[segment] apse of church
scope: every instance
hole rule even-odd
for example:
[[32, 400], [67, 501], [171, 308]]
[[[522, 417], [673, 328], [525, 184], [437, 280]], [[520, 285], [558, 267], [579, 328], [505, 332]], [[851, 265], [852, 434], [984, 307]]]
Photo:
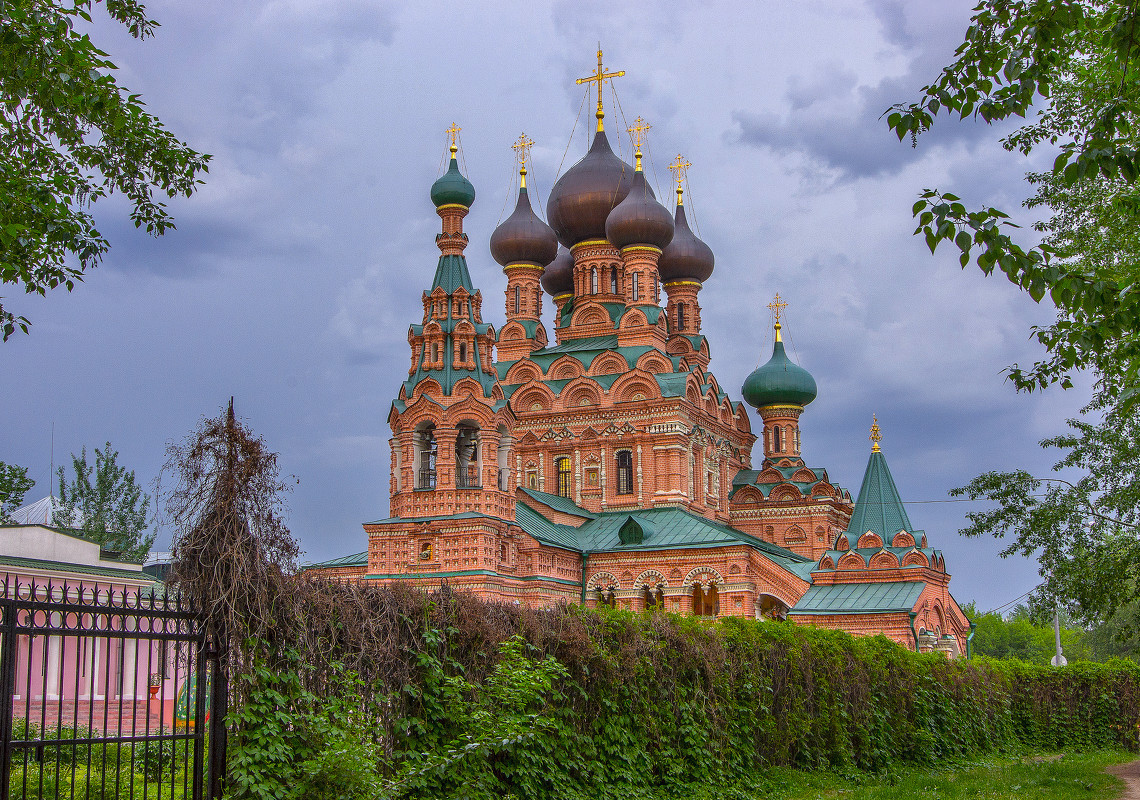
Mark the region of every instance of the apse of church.
[[[422, 318], [409, 326], [410, 367], [389, 412], [391, 455], [390, 516], [365, 524], [367, 551], [313, 567], [324, 574], [369, 581], [408, 581], [428, 589], [444, 583], [494, 600], [539, 605], [562, 602], [661, 610], [710, 617], [731, 615], [807, 621], [862, 633], [882, 632], [905, 645], [919, 648], [919, 613], [939, 614], [957, 649], [968, 623], [949, 595], [946, 568], [901, 512], [870, 517], [826, 471], [803, 460], [811, 438], [801, 436], [801, 418], [818, 393], [814, 377], [787, 357], [781, 336], [784, 302], [776, 294], [773, 356], [746, 379], [742, 396], [756, 409], [763, 427], [754, 434], [744, 403], [731, 399], [710, 370], [711, 348], [702, 331], [701, 290], [714, 273], [714, 252], [691, 228], [684, 208], [690, 163], [680, 154], [668, 165], [674, 178], [672, 212], [659, 202], [645, 177], [643, 147], [653, 128], [639, 117], [628, 128], [634, 164], [615, 155], [606, 127], [601, 90], [624, 72], [606, 72], [600, 50], [596, 72], [580, 81], [597, 94], [596, 126], [588, 153], [556, 180], [546, 202], [546, 223], [536, 213], [527, 184], [531, 140], [523, 134], [513, 145], [519, 175], [513, 212], [490, 234], [490, 253], [506, 276], [502, 329], [483, 321], [483, 293], [471, 283], [463, 222], [475, 200], [475, 188], [458, 167], [459, 126], [449, 128], [449, 166], [429, 192], [441, 222], [435, 275], [422, 296]], [[881, 528], [875, 538], [844, 536], [853, 518]], [[872, 461], [875, 471], [874, 486], [883, 485], [884, 462]], [[762, 459], [754, 466], [751, 453], [758, 443]]]

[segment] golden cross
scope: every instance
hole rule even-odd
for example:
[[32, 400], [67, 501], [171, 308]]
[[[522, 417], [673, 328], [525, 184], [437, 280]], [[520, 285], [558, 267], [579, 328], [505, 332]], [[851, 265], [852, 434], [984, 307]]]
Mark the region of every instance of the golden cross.
[[780, 317], [783, 310], [788, 305], [786, 302], [782, 302], [780, 296], [777, 291], [774, 301], [766, 306], [775, 313], [775, 322], [776, 326], [780, 326]]
[[454, 121], [446, 131], [446, 133], [450, 140], [450, 153], [454, 156], [458, 148], [457, 143], [458, 135], [461, 129]]
[[641, 170], [641, 161], [642, 157], [641, 148], [642, 142], [644, 138], [644, 134], [650, 130], [652, 126], [647, 123], [639, 116], [635, 121], [634, 125], [626, 130], [630, 133], [635, 146], [635, 157], [636, 161], [635, 166], [635, 170]]
[[512, 149], [515, 150], [520, 169], [521, 183], [522, 188], [526, 188], [526, 162], [529, 156], [530, 150], [534, 143], [534, 141], [528, 138], [525, 133], [521, 133], [517, 141], [512, 145]]
[[869, 439], [873, 442], [872, 452], [880, 452], [880, 447], [879, 443], [882, 439], [879, 427], [877, 423], [877, 415], [873, 415], [873, 425], [871, 426]]
[[591, 76], [577, 79], [575, 84], [580, 85], [586, 83], [597, 83], [597, 105], [596, 116], [598, 121], [597, 130], [602, 132], [603, 126], [604, 111], [602, 97], [602, 90], [604, 82], [613, 78], [624, 76], [626, 71], [622, 70], [615, 72], [605, 72], [603, 65], [603, 52], [599, 47], [597, 54], [598, 63], [597, 70]]
[[668, 169], [672, 172], [676, 186], [677, 204], [682, 206], [683, 184], [687, 178], [687, 170], [692, 164], [684, 159], [682, 155], [678, 154], [673, 162], [668, 165]]

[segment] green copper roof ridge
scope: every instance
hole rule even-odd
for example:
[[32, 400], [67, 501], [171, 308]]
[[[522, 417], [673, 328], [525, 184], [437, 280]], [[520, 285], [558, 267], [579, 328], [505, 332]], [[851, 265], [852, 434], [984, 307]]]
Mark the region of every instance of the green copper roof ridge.
[[900, 529], [910, 532], [913, 527], [885, 459], [881, 451], [873, 451], [870, 456], [852, 516], [848, 525], [848, 532], [857, 537], [870, 530], [882, 537], [885, 541]]
[[437, 267], [429, 293], [436, 288], [443, 288], [448, 295], [452, 294], [461, 286], [471, 294], [475, 292], [466, 261], [465, 256], [461, 254], [441, 254], [437, 263]]

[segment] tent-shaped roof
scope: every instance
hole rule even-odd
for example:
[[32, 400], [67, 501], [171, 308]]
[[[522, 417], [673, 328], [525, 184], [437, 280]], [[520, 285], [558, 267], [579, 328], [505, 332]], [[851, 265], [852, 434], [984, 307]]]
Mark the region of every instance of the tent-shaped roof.
[[888, 542], [894, 534], [901, 530], [911, 532], [913, 528], [882, 452], [877, 450], [872, 452], [865, 472], [853, 513], [847, 528], [850, 536], [857, 537], [868, 531], [872, 531]]

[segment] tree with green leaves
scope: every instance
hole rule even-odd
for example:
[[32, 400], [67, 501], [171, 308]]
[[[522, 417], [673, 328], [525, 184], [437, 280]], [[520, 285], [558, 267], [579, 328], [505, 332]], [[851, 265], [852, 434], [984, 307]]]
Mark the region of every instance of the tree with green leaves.
[[[89, 208], [95, 201], [117, 191], [129, 199], [133, 224], [156, 237], [174, 226], [161, 197], [189, 196], [202, 183], [197, 176], [206, 171], [209, 156], [196, 152], [173, 135], [146, 109], [140, 98], [115, 82], [115, 63], [89, 38], [93, 0], [2, 0], [0, 10], [0, 281], [40, 295], [61, 286], [70, 291], [106, 254], [110, 244], [97, 229]], [[109, 0], [103, 5], [108, 15], [140, 40], [153, 35], [157, 26], [139, 0]], [[5, 340], [18, 328], [27, 331], [29, 321], [0, 307], [0, 332]]]
[[11, 513], [22, 505], [25, 493], [34, 486], [35, 481], [27, 476], [27, 469], [16, 465], [10, 465], [0, 461], [0, 524], [12, 523]]
[[1041, 616], [1060, 604], [1087, 626], [1113, 625], [1123, 635], [1136, 626], [1138, 571], [1137, 525], [1140, 519], [1140, 431], [1133, 414], [1140, 387], [1140, 54], [1140, 9], [1133, 3], [1080, 0], [982, 0], [953, 60], [915, 102], [890, 109], [887, 122], [901, 139], [910, 136], [915, 145], [941, 116], [997, 121], [1025, 117], [1027, 122], [1002, 139], [1005, 148], [1028, 156], [1041, 148], [1058, 150], [1051, 170], [1027, 174], [1032, 192], [1024, 205], [1047, 214], [1033, 228], [1042, 237], [1035, 243], [1016, 241], [1021, 235], [1006, 213], [993, 207], [970, 210], [958, 196], [936, 189], [925, 190], [913, 207], [917, 228], [932, 252], [945, 241], [957, 247], [963, 269], [973, 260], [987, 275], [999, 270], [1039, 302], [1048, 297], [1057, 310], [1056, 323], [1034, 330], [1048, 355], [1028, 369], [1013, 364], [1008, 373], [1017, 390], [1033, 390], [1056, 384], [1070, 389], [1074, 372], [1087, 369], [1097, 380], [1093, 399], [1084, 411], [1090, 419], [1068, 420], [1069, 432], [1042, 442], [1043, 448], [1060, 450], [1054, 477], [1035, 476], [1024, 470], [985, 473], [952, 493], [991, 501], [997, 508], [971, 514], [967, 535], [1009, 536], [1003, 555], [1037, 556], [1044, 580], [1029, 604]]
[[1052, 208], [1055, 216], [1042, 227], [1048, 235], [1038, 243], [1019, 243], [1008, 213], [988, 206], [972, 210], [956, 195], [933, 188], [922, 192], [912, 211], [932, 253], [944, 241], [958, 248], [963, 268], [973, 260], [987, 275], [999, 270], [1039, 302], [1048, 296], [1059, 311], [1056, 324], [1034, 331], [1049, 355], [1028, 369], [1013, 364], [1008, 373], [1017, 389], [1032, 390], [1056, 383], [1070, 387], [1074, 370], [1095, 369], [1111, 399], [1131, 399], [1140, 383], [1140, 291], [1137, 262], [1131, 258], [1083, 258], [1086, 246], [1098, 239], [1096, 225], [1111, 219], [1113, 238], [1132, 243], [1140, 226], [1140, 207], [1133, 189], [1140, 174], [1140, 145], [1136, 133], [1140, 109], [1140, 7], [1117, 0], [982, 0], [953, 61], [922, 93], [918, 101], [889, 108], [886, 120], [901, 140], [909, 136], [915, 145], [941, 116], [979, 119], [988, 123], [1029, 116], [1033, 118], [1003, 139], [1004, 147], [1028, 156], [1040, 148], [1059, 149], [1051, 173], [1030, 177], [1040, 189], [1032, 202]]
[[142, 492], [133, 472], [117, 464], [118, 454], [108, 441], [102, 450], [95, 448], [95, 464], [89, 465], [85, 446], [79, 456], [72, 455], [73, 476], [69, 481], [62, 466], [58, 469], [59, 489], [59, 504], [52, 521], [59, 527], [74, 528], [106, 549], [119, 553], [122, 558], [137, 562], [144, 561], [157, 534], [146, 531], [151, 521], [150, 497]]

